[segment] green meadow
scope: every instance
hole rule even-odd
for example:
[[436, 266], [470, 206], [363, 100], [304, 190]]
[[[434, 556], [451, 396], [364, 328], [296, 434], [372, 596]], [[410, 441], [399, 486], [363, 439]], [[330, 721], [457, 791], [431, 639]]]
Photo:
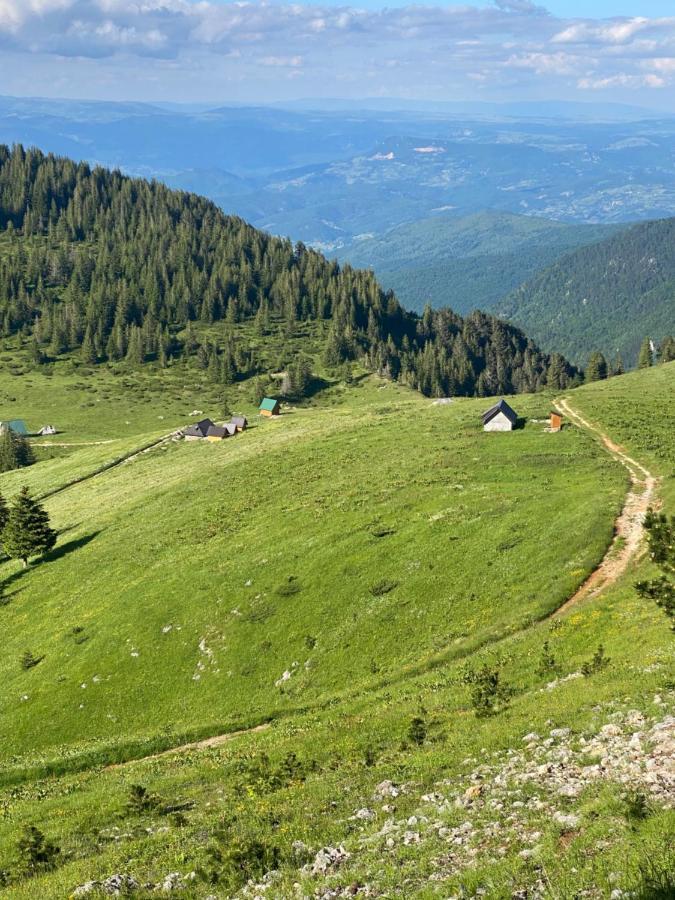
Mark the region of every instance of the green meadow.
[[[484, 434], [479, 415], [490, 401], [461, 399], [443, 406], [373, 376], [331, 385], [306, 406], [286, 407], [278, 421], [257, 421], [249, 395], [237, 401], [255, 427], [220, 444], [167, 442], [116, 466], [104, 467], [188, 420], [192, 408], [218, 419], [218, 395], [180, 394], [178, 373], [168, 374], [176, 393], [128, 388], [99, 371], [78, 388], [80, 377], [56, 370], [46, 399], [38, 376], [3, 375], [0, 391], [16, 399], [5, 414], [56, 422], [85, 441], [112, 442], [69, 447], [23, 471], [0, 476], [0, 492], [10, 497], [23, 483], [48, 496], [45, 503], [60, 537], [50, 557], [24, 571], [10, 560], [0, 565], [3, 583], [0, 730], [0, 870], [11, 871], [22, 826], [34, 823], [62, 849], [54, 872], [6, 884], [7, 897], [65, 897], [86, 880], [123, 872], [156, 883], [171, 872], [196, 873], [180, 896], [240, 896], [255, 842], [274, 852], [277, 875], [266, 896], [341, 896], [330, 889], [389, 897], [510, 897], [541, 882], [550, 897], [609, 897], [613, 888], [640, 891], [671, 866], [673, 813], [649, 801], [642, 816], [631, 815], [624, 786], [609, 777], [592, 782], [574, 799], [555, 801], [577, 824], [564, 830], [550, 815], [545, 787], [529, 783], [497, 808], [482, 800], [467, 810], [453, 803], [432, 812], [450, 830], [470, 819], [477, 835], [470, 851], [453, 850], [429, 825], [429, 792], [463, 793], [477, 767], [521, 748], [524, 734], [569, 728], [572, 753], [609, 721], [632, 709], [661, 720], [673, 695], [672, 640], [664, 614], [636, 596], [632, 583], [654, 571], [643, 555], [614, 586], [555, 620], [549, 617], [585, 579], [606, 552], [627, 485], [626, 472], [589, 432], [570, 426], [557, 435], [544, 431], [552, 397], [522, 395], [512, 401], [526, 427], [509, 434]], [[660, 497], [673, 503], [672, 423], [663, 401], [675, 388], [675, 363], [576, 389], [567, 399], [658, 474]], [[497, 670], [509, 697], [495, 715], [480, 718], [472, 708], [466, 674], [485, 665]], [[270, 727], [206, 749], [150, 757], [160, 750], [262, 724]], [[348, 857], [322, 875], [301, 869], [323, 845], [344, 846]], [[132, 784], [143, 784], [158, 802], [131, 812], [126, 804]], [[390, 804], [372, 795], [385, 779], [403, 787]], [[416, 839], [386, 838], [389, 819], [400, 820]], [[609, 663], [581, 674], [602, 643]], [[26, 649], [42, 660], [26, 672], [19, 663]], [[545, 643], [556, 664], [542, 672]], [[424, 723], [421, 741], [410, 729], [414, 718]], [[213, 873], [215, 858], [226, 873], [219, 881]], [[232, 845], [244, 848], [232, 864]]]

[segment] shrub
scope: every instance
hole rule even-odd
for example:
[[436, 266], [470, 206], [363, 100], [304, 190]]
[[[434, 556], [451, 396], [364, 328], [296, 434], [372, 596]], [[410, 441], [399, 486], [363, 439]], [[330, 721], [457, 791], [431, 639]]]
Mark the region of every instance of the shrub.
[[136, 815], [144, 814], [157, 809], [160, 803], [159, 798], [149, 792], [147, 788], [143, 785], [133, 784], [130, 788], [128, 797], [125, 806], [125, 810], [127, 814]]
[[281, 857], [280, 848], [257, 839], [233, 834], [230, 828], [215, 832], [213, 842], [207, 849], [207, 865], [199, 871], [201, 878], [211, 884], [225, 886], [232, 890], [237, 890], [250, 880], [258, 881], [270, 871], [279, 867]]
[[557, 671], [558, 667], [555, 658], [550, 649], [550, 645], [548, 641], [544, 641], [542, 647], [542, 651], [537, 672], [540, 676], [545, 677], [549, 676]]
[[420, 716], [415, 716], [411, 721], [408, 730], [408, 737], [412, 743], [416, 744], [419, 746], [424, 743], [427, 733], [427, 727], [424, 719]]
[[603, 670], [609, 665], [610, 660], [605, 654], [604, 646], [600, 643], [591, 661], [584, 663], [581, 668], [582, 674], [587, 677]]
[[508, 705], [508, 700], [512, 691], [501, 682], [500, 669], [487, 663], [477, 670], [465, 670], [462, 679], [464, 683], [470, 685], [470, 700], [477, 717], [486, 717], [494, 714]]
[[57, 864], [57, 860], [61, 851], [59, 847], [51, 841], [34, 825], [27, 825], [17, 843], [19, 873], [24, 877], [30, 877], [55, 868]]
[[21, 668], [25, 670], [29, 670], [39, 664], [43, 660], [44, 656], [36, 657], [30, 650], [25, 650], [21, 658]]
[[383, 579], [371, 585], [369, 591], [373, 597], [378, 597], [388, 594], [396, 588], [398, 583], [394, 581]]

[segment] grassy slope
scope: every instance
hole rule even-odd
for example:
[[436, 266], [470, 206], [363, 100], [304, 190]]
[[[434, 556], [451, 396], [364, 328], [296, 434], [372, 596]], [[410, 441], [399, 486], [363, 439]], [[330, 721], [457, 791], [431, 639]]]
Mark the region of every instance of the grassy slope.
[[[468, 711], [466, 691], [459, 679], [462, 662], [433, 666], [322, 710], [281, 720], [267, 733], [240, 738], [221, 748], [30, 784], [0, 796], [0, 804], [9, 825], [0, 841], [0, 858], [11, 862], [11, 844], [23, 822], [36, 821], [64, 848], [64, 864], [52, 875], [9, 889], [11, 897], [61, 897], [88, 876], [131, 870], [139, 878], [157, 878], [171, 870], [188, 871], [204, 860], [205, 847], [217, 823], [234, 820], [236, 832], [273, 842], [282, 849], [284, 868], [275, 896], [291, 896], [299, 874], [290, 849], [291, 841], [302, 838], [313, 846], [344, 841], [354, 857], [333, 879], [340, 885], [366, 881], [393, 897], [434, 897], [482, 887], [492, 898], [510, 897], [514, 889], [533, 883], [543, 872], [559, 897], [590, 887], [592, 896], [607, 896], [610, 884], [631, 885], [642, 858], [662, 859], [673, 818], [657, 811], [639, 823], [627, 821], [618, 787], [598, 784], [566, 807], [580, 814], [583, 825], [560, 841], [560, 827], [537, 812], [526, 813], [543, 835], [536, 869], [515, 851], [525, 845], [501, 836], [511, 849], [497, 864], [494, 853], [479, 851], [471, 868], [443, 862], [446, 846], [430, 839], [417, 846], [388, 849], [376, 838], [370, 850], [358, 838], [380, 829], [387, 815], [378, 810], [375, 823], [357, 826], [348, 820], [354, 810], [371, 803], [372, 788], [385, 777], [415, 785], [395, 803], [397, 817], [417, 811], [420, 794], [441, 777], [453, 784], [471, 766], [503, 748], [518, 746], [524, 733], [568, 725], [579, 735], [598, 728], [617, 708], [636, 707], [651, 715], [663, 715], [662, 708], [651, 704], [656, 691], [663, 694], [672, 672], [667, 625], [659, 612], [635, 597], [631, 582], [650, 568], [643, 561], [606, 595], [583, 604], [554, 628], [545, 622], [475, 655], [475, 662], [500, 659], [504, 678], [517, 690], [510, 709], [494, 719], [478, 720]], [[662, 475], [664, 496], [673, 497], [672, 463], [653, 444], [666, 444], [669, 424], [658, 414], [663, 408], [661, 388], [672, 391], [675, 365], [582, 389], [571, 396], [574, 404], [611, 430]], [[612, 660], [609, 669], [601, 675], [570, 682], [549, 693], [539, 693], [544, 679], [536, 672], [543, 639], [549, 640], [563, 673], [575, 671], [602, 640]], [[304, 763], [306, 779], [277, 790], [252, 787], [241, 773], [241, 763], [267, 751], [275, 761], [292, 749]], [[195, 807], [182, 827], [156, 815], [128, 818], [121, 811], [129, 784], [141, 782], [168, 798], [193, 799]], [[411, 717], [423, 709], [430, 733], [424, 747], [413, 750], [402, 742]], [[507, 457], [498, 463], [508, 469], [507, 441], [535, 438], [534, 427], [520, 435], [476, 437], [483, 447], [494, 445]], [[424, 407], [426, 414], [451, 422], [469, 413], [471, 402], [449, 409]], [[579, 477], [594, 458], [586, 439], [569, 430], [582, 453]], [[649, 438], [625, 424], [639, 414], [653, 424]], [[297, 427], [303, 413], [264, 429], [269, 434]], [[448, 812], [449, 824], [482, 815], [479, 811]], [[204, 898], [214, 889], [200, 882], [189, 895]], [[559, 558], [571, 545], [560, 540], [561, 529], [554, 544]], [[484, 464], [473, 470], [471, 484], [481, 482]], [[456, 429], [444, 428], [443, 442], [453, 442]], [[388, 387], [378, 403], [390, 406], [393, 398]], [[615, 490], [623, 477], [609, 464]], [[532, 483], [529, 470], [520, 482], [520, 493]], [[365, 748], [370, 748], [375, 764], [363, 765]], [[315, 890], [316, 881], [304, 879], [306, 894]], [[406, 443], [392, 436], [392, 443], [405, 451]], [[565, 479], [577, 485], [576, 468]], [[484, 519], [491, 530], [500, 520]], [[587, 486], [587, 496], [595, 497], [594, 486]]]
[[[2, 611], [9, 639], [1, 666], [7, 699], [2, 725], [13, 732], [12, 755], [53, 754], [59, 745], [94, 739], [115, 744], [164, 731], [216, 730], [256, 721], [276, 711], [319, 702], [426, 661], [435, 654], [460, 655], [555, 608], [583, 578], [605, 547], [624, 484], [623, 477], [585, 436], [571, 430], [553, 439], [534, 423], [505, 441], [481, 433], [478, 416], [486, 401], [468, 401], [442, 408], [393, 386], [366, 382], [325, 408], [296, 409], [225, 444], [171, 444], [50, 498], [47, 506], [64, 538], [50, 563], [24, 572], [13, 562], [2, 565], [9, 603]], [[46, 657], [38, 669], [23, 672], [17, 663], [25, 647]], [[522, 398], [519, 412], [541, 416], [547, 409], [545, 398]], [[573, 536], [562, 559], [554, 541], [561, 528]], [[282, 691], [274, 683], [288, 669], [293, 675]], [[72, 628], [83, 628], [89, 640], [77, 644]], [[35, 597], [40, 597], [40, 616], [33, 615]], [[29, 475], [38, 489], [38, 465]], [[11, 474], [7, 494], [21, 478]], [[45, 722], [36, 737], [35, 718]]]

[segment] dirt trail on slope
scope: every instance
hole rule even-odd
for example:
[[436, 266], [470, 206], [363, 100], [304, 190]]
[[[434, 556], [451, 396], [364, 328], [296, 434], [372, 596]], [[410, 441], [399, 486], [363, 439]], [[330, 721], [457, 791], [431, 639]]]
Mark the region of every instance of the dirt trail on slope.
[[616, 521], [614, 538], [601, 562], [575, 593], [560, 607], [554, 612], [552, 617], [557, 617], [585, 598], [595, 596], [618, 579], [626, 570], [630, 562], [638, 553], [643, 532], [643, 522], [646, 511], [653, 502], [657, 480], [643, 465], [632, 458], [595, 425], [588, 422], [564, 400], [558, 400], [557, 405], [573, 422], [598, 435], [609, 453], [627, 469], [630, 475], [631, 487], [626, 496], [622, 510]]
[[243, 735], [259, 733], [270, 728], [270, 723], [263, 723], [248, 729], [243, 729], [214, 736], [174, 747], [146, 756], [130, 759], [123, 762], [109, 765], [104, 768], [109, 769], [116, 769], [139, 762], [160, 758], [193, 750], [199, 750], [215, 748], [227, 743], [231, 740]]

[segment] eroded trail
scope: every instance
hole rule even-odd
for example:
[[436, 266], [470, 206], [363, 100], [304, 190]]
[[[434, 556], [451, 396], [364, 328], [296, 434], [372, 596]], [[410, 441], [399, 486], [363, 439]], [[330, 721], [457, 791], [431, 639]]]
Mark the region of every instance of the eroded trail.
[[569, 608], [585, 598], [595, 596], [618, 579], [625, 571], [630, 562], [639, 552], [645, 513], [653, 501], [657, 480], [643, 465], [632, 458], [597, 426], [587, 421], [564, 400], [560, 399], [556, 404], [574, 423], [598, 435], [609, 453], [628, 470], [632, 485], [626, 496], [622, 510], [616, 521], [614, 538], [601, 562], [581, 586], [552, 616], [555, 617], [565, 613]]

